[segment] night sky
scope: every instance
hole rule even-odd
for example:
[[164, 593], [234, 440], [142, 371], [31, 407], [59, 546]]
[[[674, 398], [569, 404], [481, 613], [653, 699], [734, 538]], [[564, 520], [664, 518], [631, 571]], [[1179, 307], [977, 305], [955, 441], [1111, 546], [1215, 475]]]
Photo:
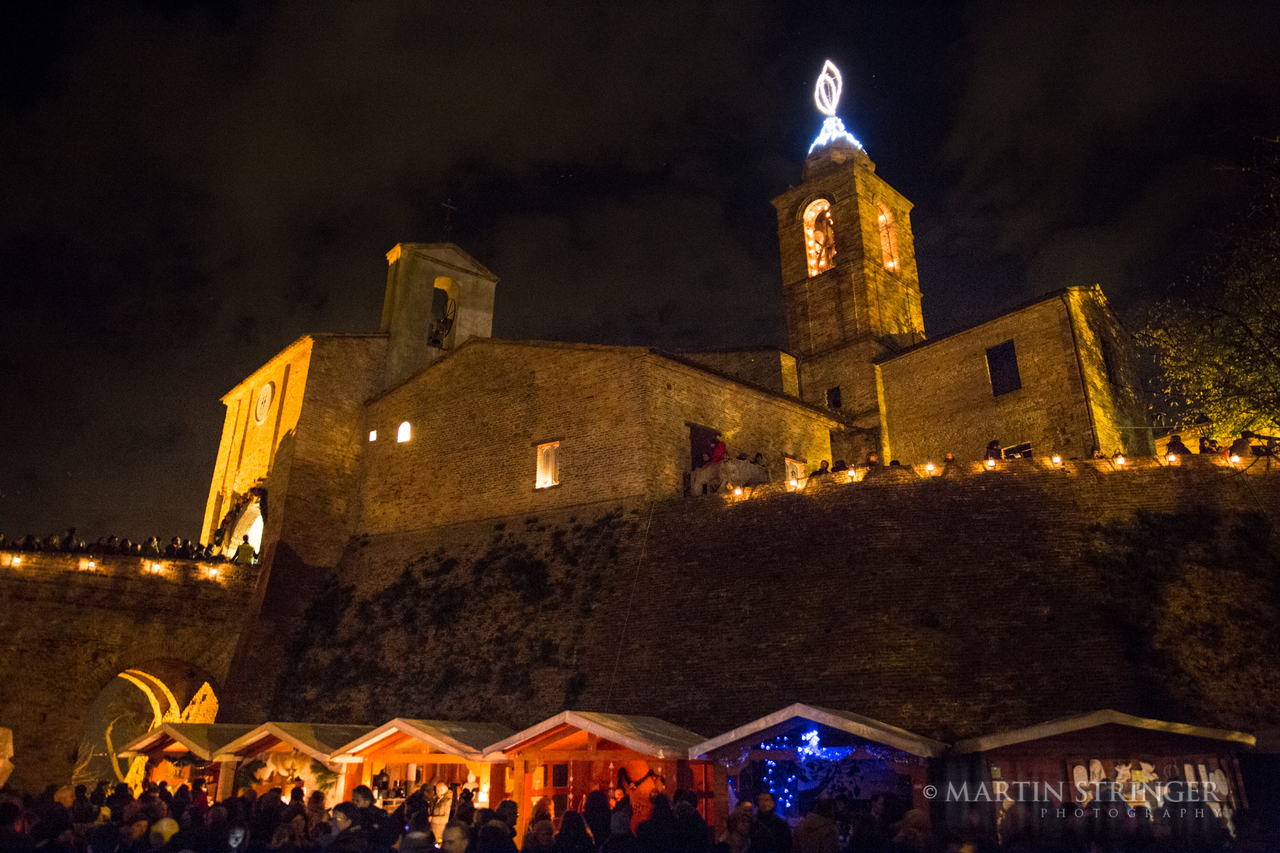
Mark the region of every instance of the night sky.
[[0, 8], [0, 233], [2, 449], [0, 453], [0, 533], [44, 535], [76, 524], [81, 536], [197, 537], [223, 419], [221, 395], [304, 332], [377, 332], [386, 277], [385, 252], [396, 243], [445, 239], [445, 199], [453, 199], [452, 239], [498, 275], [495, 337], [700, 347], [786, 343], [772, 198], [799, 181], [802, 161], [822, 122], [811, 96], [825, 58], [840, 66], [845, 84], [839, 113], [889, 183], [911, 200], [927, 333], [935, 337], [1055, 288], [1098, 283], [1127, 318], [1183, 280], [1245, 206], [1260, 139], [1280, 137], [1280, 4], [802, 3], [325, 3], [303, 0], [260, 4], [5, 3]]

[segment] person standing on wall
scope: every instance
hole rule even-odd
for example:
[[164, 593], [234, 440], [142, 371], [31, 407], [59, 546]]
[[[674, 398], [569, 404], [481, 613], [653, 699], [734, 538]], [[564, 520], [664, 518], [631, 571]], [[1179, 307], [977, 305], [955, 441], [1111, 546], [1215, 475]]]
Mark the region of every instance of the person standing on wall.
[[236, 564], [247, 565], [253, 564], [256, 558], [256, 553], [252, 545], [250, 544], [248, 535], [244, 535], [242, 543], [237, 548], [231, 561]]

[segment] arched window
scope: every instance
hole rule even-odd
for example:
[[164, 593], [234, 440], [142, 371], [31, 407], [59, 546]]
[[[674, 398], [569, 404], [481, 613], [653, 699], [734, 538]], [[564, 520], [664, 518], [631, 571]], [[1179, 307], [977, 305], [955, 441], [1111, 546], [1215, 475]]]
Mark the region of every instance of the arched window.
[[411, 437], [411, 429], [409, 421], [405, 421], [400, 424], [397, 434], [397, 443], [403, 443], [409, 441]]
[[896, 224], [892, 212], [883, 204], [878, 204], [879, 214], [878, 220], [880, 239], [884, 266], [891, 271], [899, 271], [899, 260], [896, 236]]
[[806, 208], [803, 218], [809, 275], [813, 276], [832, 268], [835, 251], [830, 202], [824, 199], [817, 199]]

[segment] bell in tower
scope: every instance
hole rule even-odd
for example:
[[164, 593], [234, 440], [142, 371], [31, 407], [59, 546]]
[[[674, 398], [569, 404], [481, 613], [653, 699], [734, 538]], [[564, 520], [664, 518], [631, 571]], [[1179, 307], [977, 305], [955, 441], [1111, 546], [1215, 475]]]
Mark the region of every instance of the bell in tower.
[[877, 431], [881, 422], [874, 364], [880, 358], [925, 339], [909, 214], [912, 204], [875, 174], [875, 166], [860, 143], [847, 131], [836, 113], [842, 85], [838, 69], [828, 60], [815, 88], [815, 103], [826, 118], [804, 164], [803, 182], [775, 199], [789, 346], [800, 359], [801, 396], [806, 402], [834, 409], [850, 426]]
[[453, 243], [422, 244], [402, 242], [387, 253], [389, 267], [381, 330], [390, 337], [384, 387], [392, 387], [445, 353], [456, 348], [472, 337], [490, 337], [497, 277]]

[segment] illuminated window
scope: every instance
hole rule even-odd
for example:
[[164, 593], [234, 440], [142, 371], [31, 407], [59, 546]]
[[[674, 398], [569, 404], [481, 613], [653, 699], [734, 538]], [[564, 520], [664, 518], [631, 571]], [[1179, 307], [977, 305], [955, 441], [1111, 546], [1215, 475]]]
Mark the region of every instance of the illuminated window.
[[878, 219], [880, 239], [884, 266], [891, 271], [897, 271], [899, 267], [899, 260], [896, 236], [896, 225], [892, 212], [883, 204], [878, 204], [879, 214]]
[[835, 255], [834, 236], [831, 215], [830, 202], [824, 199], [817, 199], [806, 208], [803, 218], [809, 276], [814, 276], [831, 268]]
[[401, 443], [409, 441], [411, 437], [411, 430], [409, 422], [405, 421], [400, 424], [397, 434], [397, 442]]
[[559, 484], [558, 465], [558, 455], [559, 441], [539, 445], [537, 449], [537, 465], [536, 488], [545, 488]]
[[1009, 340], [996, 346], [987, 349], [986, 354], [993, 396], [1000, 396], [1020, 389], [1021, 385], [1016, 353], [1013, 340]]
[[805, 464], [801, 461], [789, 458], [785, 458], [785, 477], [787, 481], [804, 479], [806, 475], [805, 472]]
[[377, 430], [371, 430], [369, 434], [369, 441], [372, 442], [376, 441], [377, 437]]

